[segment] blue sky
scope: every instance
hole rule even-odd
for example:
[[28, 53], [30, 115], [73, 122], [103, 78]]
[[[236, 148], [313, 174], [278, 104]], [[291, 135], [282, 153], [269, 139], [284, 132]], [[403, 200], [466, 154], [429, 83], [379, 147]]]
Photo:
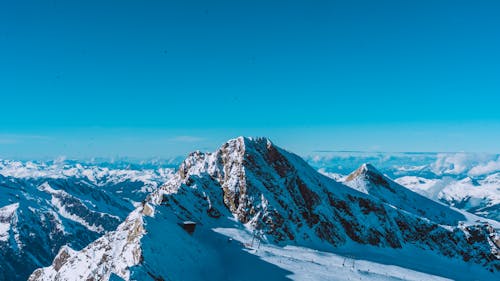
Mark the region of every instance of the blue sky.
[[53, 157], [60, 155], [75, 157], [109, 156], [162, 157], [182, 154], [194, 149], [213, 149], [226, 139], [239, 135], [268, 136], [280, 145], [303, 154], [316, 150], [461, 151], [500, 152], [500, 22], [498, 1], [138, 1], [7, 1], [0, 2], [0, 93], [1, 101], [0, 138], [0, 157], [24, 158]]

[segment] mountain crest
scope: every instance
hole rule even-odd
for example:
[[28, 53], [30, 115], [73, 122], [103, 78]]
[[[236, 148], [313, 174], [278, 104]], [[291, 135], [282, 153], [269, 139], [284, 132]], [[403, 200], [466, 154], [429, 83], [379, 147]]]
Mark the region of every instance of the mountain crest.
[[386, 179], [386, 177], [371, 164], [369, 163], [364, 163], [356, 170], [352, 173], [347, 176], [346, 180], [347, 182], [357, 180], [366, 180], [370, 182], [378, 185], [382, 185], [389, 188], [389, 185]]

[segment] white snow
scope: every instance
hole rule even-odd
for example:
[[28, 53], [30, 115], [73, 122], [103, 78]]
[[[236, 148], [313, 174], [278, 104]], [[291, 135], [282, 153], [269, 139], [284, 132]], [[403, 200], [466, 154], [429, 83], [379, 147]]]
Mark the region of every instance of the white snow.
[[[270, 244], [260, 243], [262, 244], [254, 243], [253, 247], [245, 248], [248, 252], [259, 257], [265, 261], [292, 272], [289, 278], [300, 281], [315, 280], [315, 281], [322, 280], [341, 281], [348, 280], [396, 280], [401, 281], [406, 280], [411, 281], [430, 280], [452, 280], [445, 278], [427, 274], [393, 265], [387, 265], [332, 253], [319, 251], [303, 247], [291, 246], [280, 247]], [[246, 231], [234, 228], [213, 228], [215, 232], [220, 233], [242, 243], [250, 246], [248, 242], [252, 240], [252, 235]]]
[[9, 232], [11, 229], [11, 225], [16, 222], [14, 221], [15, 213], [19, 207], [19, 203], [14, 203], [0, 208], [0, 241], [8, 241], [10, 234], [9, 236]]
[[84, 226], [88, 229], [95, 232], [102, 233], [105, 229], [101, 226], [92, 225], [78, 216], [68, 211], [58, 198], [52, 196], [51, 201], [52, 205], [56, 207], [60, 215], [65, 218], [76, 222]]
[[[61, 200], [54, 195], [60, 195], [69, 197], [73, 197], [62, 190], [55, 190], [46, 182], [38, 187], [39, 190], [46, 192], [52, 195], [51, 198], [51, 204], [57, 209], [57, 213], [63, 217], [78, 223], [84, 226], [88, 229], [95, 232], [100, 233], [104, 232], [104, 228], [100, 225], [91, 224], [82, 218], [68, 210], [64, 204], [62, 204]], [[107, 215], [108, 216], [113, 217], [119, 220], [119, 217], [105, 213], [98, 212], [90, 210], [87, 211], [94, 213], [98, 213], [101, 216]], [[75, 200], [82, 201], [76, 198], [75, 197]]]
[[115, 231], [109, 232], [80, 251], [71, 251], [68, 257], [60, 269], [56, 269], [54, 265], [36, 270], [32, 275], [29, 280], [62, 280], [69, 281], [92, 280], [109, 280], [111, 274], [113, 273], [128, 281], [130, 276], [129, 267], [138, 264], [141, 256], [140, 240], [144, 233], [141, 209], [136, 209], [127, 218]]
[[474, 180], [469, 177], [458, 180], [448, 177], [444, 177], [437, 179], [427, 179], [422, 177], [412, 176], [406, 176], [394, 180], [398, 183], [414, 191], [432, 199], [445, 202], [452, 206], [460, 206], [460, 208], [465, 210], [474, 209], [482, 209], [500, 204], [500, 173], [496, 173], [479, 180]]
[[347, 176], [338, 173], [328, 172], [327, 172], [325, 168], [322, 168], [318, 169], [318, 172], [330, 178], [339, 182], [344, 182], [346, 177]]

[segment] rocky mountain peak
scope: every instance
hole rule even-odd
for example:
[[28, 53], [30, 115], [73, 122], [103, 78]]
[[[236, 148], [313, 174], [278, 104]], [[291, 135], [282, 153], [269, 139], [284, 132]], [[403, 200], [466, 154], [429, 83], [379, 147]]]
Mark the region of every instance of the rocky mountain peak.
[[364, 193], [371, 195], [397, 208], [444, 225], [456, 225], [460, 221], [465, 220], [464, 215], [441, 204], [423, 196], [397, 183], [377, 170], [373, 165], [367, 163], [362, 165], [355, 171], [346, 178], [345, 184]]
[[357, 180], [366, 181], [369, 183], [384, 186], [389, 188], [389, 184], [386, 177], [372, 165], [368, 163], [364, 163], [355, 171], [346, 177], [346, 182]]

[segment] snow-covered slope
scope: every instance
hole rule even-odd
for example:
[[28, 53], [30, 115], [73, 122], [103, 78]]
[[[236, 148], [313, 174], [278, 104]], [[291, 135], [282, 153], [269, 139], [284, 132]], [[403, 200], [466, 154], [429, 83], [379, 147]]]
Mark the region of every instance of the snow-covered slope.
[[[211, 229], [201, 225], [191, 236], [166, 217], [157, 218], [143, 217], [148, 232], [144, 233], [140, 225], [141, 219], [135, 211], [115, 232], [111, 232], [79, 252], [75, 252], [67, 248], [62, 249], [52, 266], [35, 271], [29, 280], [107, 280], [119, 276], [126, 280], [181, 280], [185, 281], [206, 280], [232, 280], [247, 281], [260, 280], [395, 280], [450, 280], [445, 278], [397, 266], [374, 262], [351, 255], [329, 253], [296, 246], [281, 247], [256, 241], [251, 246], [252, 235], [250, 231], [236, 227]], [[139, 249], [138, 238], [141, 238]], [[158, 213], [161, 217], [166, 214]]]
[[17, 214], [16, 212], [19, 207], [19, 203], [13, 203], [15, 204], [8, 205], [1, 208], [0, 209], [0, 241], [5, 242], [9, 240], [11, 233], [12, 225], [15, 225], [17, 222]]
[[51, 266], [37, 270], [30, 276], [29, 280], [72, 280], [76, 281], [83, 280], [108, 280], [114, 274], [124, 279], [128, 280], [130, 276], [128, 268], [140, 262], [141, 256], [141, 248], [139, 242], [143, 234], [143, 218], [141, 213], [142, 209], [136, 209], [126, 219], [115, 231], [109, 232], [86, 247], [79, 251], [75, 251], [66, 246], [61, 249]]
[[154, 171], [120, 170], [93, 166], [71, 165], [61, 163], [48, 165], [48, 164], [2, 160], [0, 166], [0, 280], [25, 280], [36, 268], [49, 265], [63, 245], [67, 245], [74, 249], [79, 250], [107, 232], [115, 229], [147, 194], [168, 177], [168, 172], [163, 173]]
[[494, 173], [482, 179], [475, 179], [470, 177], [466, 177], [458, 180], [450, 177], [439, 178], [435, 179], [430, 179], [414, 176], [407, 176], [396, 179], [395, 181], [423, 195], [451, 206], [462, 209], [480, 216], [500, 221], [500, 173]]
[[[82, 251], [69, 254], [70, 258], [61, 266], [51, 266], [34, 272], [30, 280], [50, 280], [54, 276], [62, 276], [61, 280], [72, 280], [62, 277], [75, 275], [96, 280], [108, 280], [112, 273], [126, 280], [241, 280], [281, 280], [291, 277], [302, 281], [300, 265], [317, 269], [315, 261], [278, 262], [290, 248], [289, 254], [305, 258], [304, 252], [314, 251], [309, 257], [323, 259], [318, 263], [328, 268], [346, 268], [338, 264], [328, 265], [327, 261], [336, 262], [343, 259], [323, 252], [336, 252], [345, 258], [351, 256], [350, 260], [365, 259], [373, 265], [380, 263], [396, 265], [396, 273], [384, 272], [390, 276], [380, 276], [380, 267], [375, 275], [367, 265], [352, 276], [365, 276], [367, 280], [418, 280], [416, 271], [462, 280], [473, 277], [482, 280], [493, 279], [500, 269], [498, 226], [483, 222], [475, 224], [457, 222], [468, 218], [441, 205], [445, 214], [437, 216], [430, 211], [420, 215], [418, 205], [403, 209], [402, 203], [415, 203], [413, 199], [434, 206], [428, 200], [412, 192], [402, 202], [383, 202], [398, 198], [371, 195], [341, 184], [317, 172], [299, 157], [273, 145], [269, 140], [261, 138], [253, 139], [240, 137], [229, 141], [214, 153], [193, 152], [181, 165], [177, 173], [163, 185], [149, 195], [147, 199], [133, 214], [149, 214], [143, 220], [143, 234], [125, 242], [108, 237], [128, 237], [127, 220], [116, 231], [92, 243]], [[137, 249], [136, 238], [140, 239], [140, 249], [131, 261], [135, 266], [120, 267], [106, 255], [104, 260], [102, 252], [119, 253], [130, 247]], [[177, 224], [193, 220], [197, 225], [194, 235], [188, 234]], [[338, 280], [342, 278], [334, 272], [323, 270], [324, 280]], [[245, 248], [258, 248], [261, 243], [263, 251], [244, 251]]]

